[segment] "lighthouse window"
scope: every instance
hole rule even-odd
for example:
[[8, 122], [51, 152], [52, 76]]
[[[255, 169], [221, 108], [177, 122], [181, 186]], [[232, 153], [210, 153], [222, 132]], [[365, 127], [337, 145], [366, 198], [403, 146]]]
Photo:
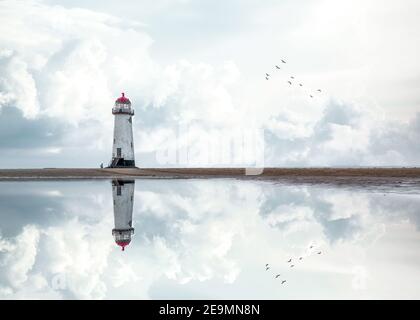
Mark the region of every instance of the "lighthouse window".
[[117, 186], [117, 196], [121, 196], [121, 186]]

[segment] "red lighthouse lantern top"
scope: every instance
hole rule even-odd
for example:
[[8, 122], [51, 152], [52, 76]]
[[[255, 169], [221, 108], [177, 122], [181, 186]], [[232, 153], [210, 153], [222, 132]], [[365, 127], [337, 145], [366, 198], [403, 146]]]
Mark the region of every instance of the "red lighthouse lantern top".
[[121, 97], [120, 97], [116, 100], [116, 104], [131, 104], [130, 100], [124, 96], [126, 95], [123, 93], [125, 92], [121, 93]]
[[124, 250], [125, 252], [125, 247], [129, 245], [131, 241], [129, 240], [116, 240], [116, 244], [120, 246], [123, 252]]

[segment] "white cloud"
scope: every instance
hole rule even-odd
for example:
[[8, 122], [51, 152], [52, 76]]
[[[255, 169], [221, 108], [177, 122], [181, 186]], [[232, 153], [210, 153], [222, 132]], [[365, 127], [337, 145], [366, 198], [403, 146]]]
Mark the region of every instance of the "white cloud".
[[40, 235], [38, 229], [32, 226], [26, 226], [12, 249], [7, 250], [6, 256], [3, 263], [8, 266], [4, 271], [11, 287], [14, 288], [18, 288], [22, 286], [22, 284], [26, 282], [28, 278], [28, 274], [33, 267], [36, 259], [39, 239]]
[[14, 101], [17, 107], [22, 110], [25, 117], [32, 118], [38, 114], [40, 108], [37, 93], [36, 84], [32, 75], [26, 62], [12, 52], [8, 52], [5, 54], [0, 54], [0, 72], [1, 76], [0, 81], [0, 90], [1, 92], [0, 107], [4, 104], [8, 104]]
[[[409, 286], [417, 276], [418, 252], [417, 247], [420, 222], [417, 217], [418, 195], [374, 193], [354, 190], [314, 188], [231, 180], [203, 181], [171, 181], [144, 181], [136, 186], [134, 221], [135, 234], [131, 243], [123, 253], [115, 244], [110, 231], [113, 227], [112, 202], [108, 196], [112, 188], [102, 188], [102, 183], [72, 185], [54, 184], [54, 188], [28, 185], [25, 195], [36, 195], [34, 202], [48, 190], [58, 190], [62, 195], [59, 220], [49, 215], [35, 225], [29, 220], [16, 222], [17, 233], [7, 238], [0, 237], [0, 294], [2, 298], [77, 298], [81, 299], [122, 298], [154, 298], [167, 295], [171, 298], [199, 293], [204, 295], [222, 297], [279, 297], [278, 284], [272, 280], [271, 274], [262, 272], [265, 262], [287, 277], [290, 291], [280, 293], [288, 296], [310, 296], [310, 288], [318, 287], [317, 297], [355, 297], [360, 290], [373, 296], [401, 296], [382, 288], [381, 283], [397, 270], [404, 270], [411, 281], [395, 283], [395, 288], [405, 288], [401, 295], [416, 297], [415, 287]], [[304, 256], [306, 260], [292, 273], [285, 264], [286, 258]], [[320, 257], [307, 249], [311, 243], [324, 252]], [[22, 214], [17, 203], [12, 202], [8, 205], [16, 208], [16, 214]], [[93, 186], [99, 195], [90, 197]], [[47, 197], [53, 203], [56, 197]], [[46, 207], [53, 206], [47, 202]]]
[[[132, 100], [137, 113], [134, 119], [135, 139], [138, 162], [149, 167], [159, 165], [155, 152], [172, 147], [184, 148], [187, 142], [183, 137], [173, 142], [181, 125], [189, 127], [192, 133], [188, 143], [197, 155], [191, 165], [212, 165], [205, 153], [209, 151], [202, 142], [210, 136], [225, 136], [235, 129], [264, 128], [269, 133], [265, 143], [267, 165], [415, 165], [420, 155], [416, 140], [420, 130], [414, 115], [418, 110], [418, 85], [417, 32], [415, 16], [416, 2], [411, 0], [404, 6], [388, 1], [384, 4], [357, 1], [357, 5], [345, 6], [327, 0], [297, 5], [292, 2], [247, 3], [238, 9], [239, 2], [229, 3], [217, 24], [206, 25], [219, 8], [210, 1], [201, 7], [190, 1], [163, 1], [152, 5], [142, 3], [145, 11], [132, 10], [137, 4], [131, 1], [124, 6], [75, 3], [48, 5], [56, 1], [1, 1], [0, 6], [0, 44], [0, 108], [10, 106], [19, 108], [26, 119], [42, 118], [59, 125], [63, 132], [53, 145], [27, 151], [40, 163], [57, 162], [56, 166], [77, 162], [76, 166], [93, 166], [109, 159], [113, 119], [110, 111], [113, 101], [123, 89]], [[272, 69], [282, 56], [288, 61], [279, 72]], [[177, 24], [178, 28], [168, 28], [183, 18], [188, 30]], [[286, 82], [292, 74], [296, 77], [296, 84], [290, 87]], [[323, 93], [309, 99], [315, 88], [322, 88]], [[31, 135], [30, 128], [26, 125], [21, 134]], [[270, 82], [264, 79], [264, 72], [271, 72]], [[303, 88], [295, 85], [300, 81], [304, 82]], [[192, 28], [199, 19], [203, 23]]]

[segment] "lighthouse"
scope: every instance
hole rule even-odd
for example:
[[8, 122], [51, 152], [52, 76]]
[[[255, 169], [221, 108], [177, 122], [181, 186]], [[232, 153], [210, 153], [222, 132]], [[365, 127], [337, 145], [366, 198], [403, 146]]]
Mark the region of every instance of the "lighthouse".
[[114, 125], [114, 133], [113, 142], [112, 159], [109, 167], [113, 168], [124, 167], [135, 167], [134, 148], [132, 124], [132, 118], [134, 115], [134, 111], [131, 107], [131, 103], [129, 99], [125, 97], [123, 92], [116, 101], [111, 113], [115, 116]]
[[134, 228], [132, 227], [133, 199], [134, 195], [135, 181], [133, 180], [113, 180], [112, 183], [113, 198], [114, 218], [114, 229], [112, 230], [112, 234], [117, 245], [121, 247], [122, 251], [124, 251], [126, 246], [131, 242], [131, 237], [134, 233]]

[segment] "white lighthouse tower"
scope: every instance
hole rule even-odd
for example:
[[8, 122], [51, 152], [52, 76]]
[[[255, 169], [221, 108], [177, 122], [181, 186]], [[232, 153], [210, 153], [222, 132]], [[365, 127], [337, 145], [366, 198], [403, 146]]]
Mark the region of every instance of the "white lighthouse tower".
[[112, 159], [109, 167], [113, 168], [120, 167], [135, 167], [134, 148], [132, 125], [132, 118], [134, 115], [134, 111], [131, 107], [131, 103], [129, 99], [125, 97], [123, 92], [122, 96], [117, 99], [113, 108], [112, 111], [115, 117], [114, 126], [114, 137], [113, 144]]
[[112, 183], [113, 196], [114, 218], [114, 224], [115, 228], [112, 230], [112, 234], [115, 240], [116, 244], [122, 248], [122, 251], [124, 251], [126, 246], [131, 242], [131, 237], [134, 233], [134, 228], [132, 227], [133, 199], [134, 195], [135, 181], [133, 180], [113, 180]]

